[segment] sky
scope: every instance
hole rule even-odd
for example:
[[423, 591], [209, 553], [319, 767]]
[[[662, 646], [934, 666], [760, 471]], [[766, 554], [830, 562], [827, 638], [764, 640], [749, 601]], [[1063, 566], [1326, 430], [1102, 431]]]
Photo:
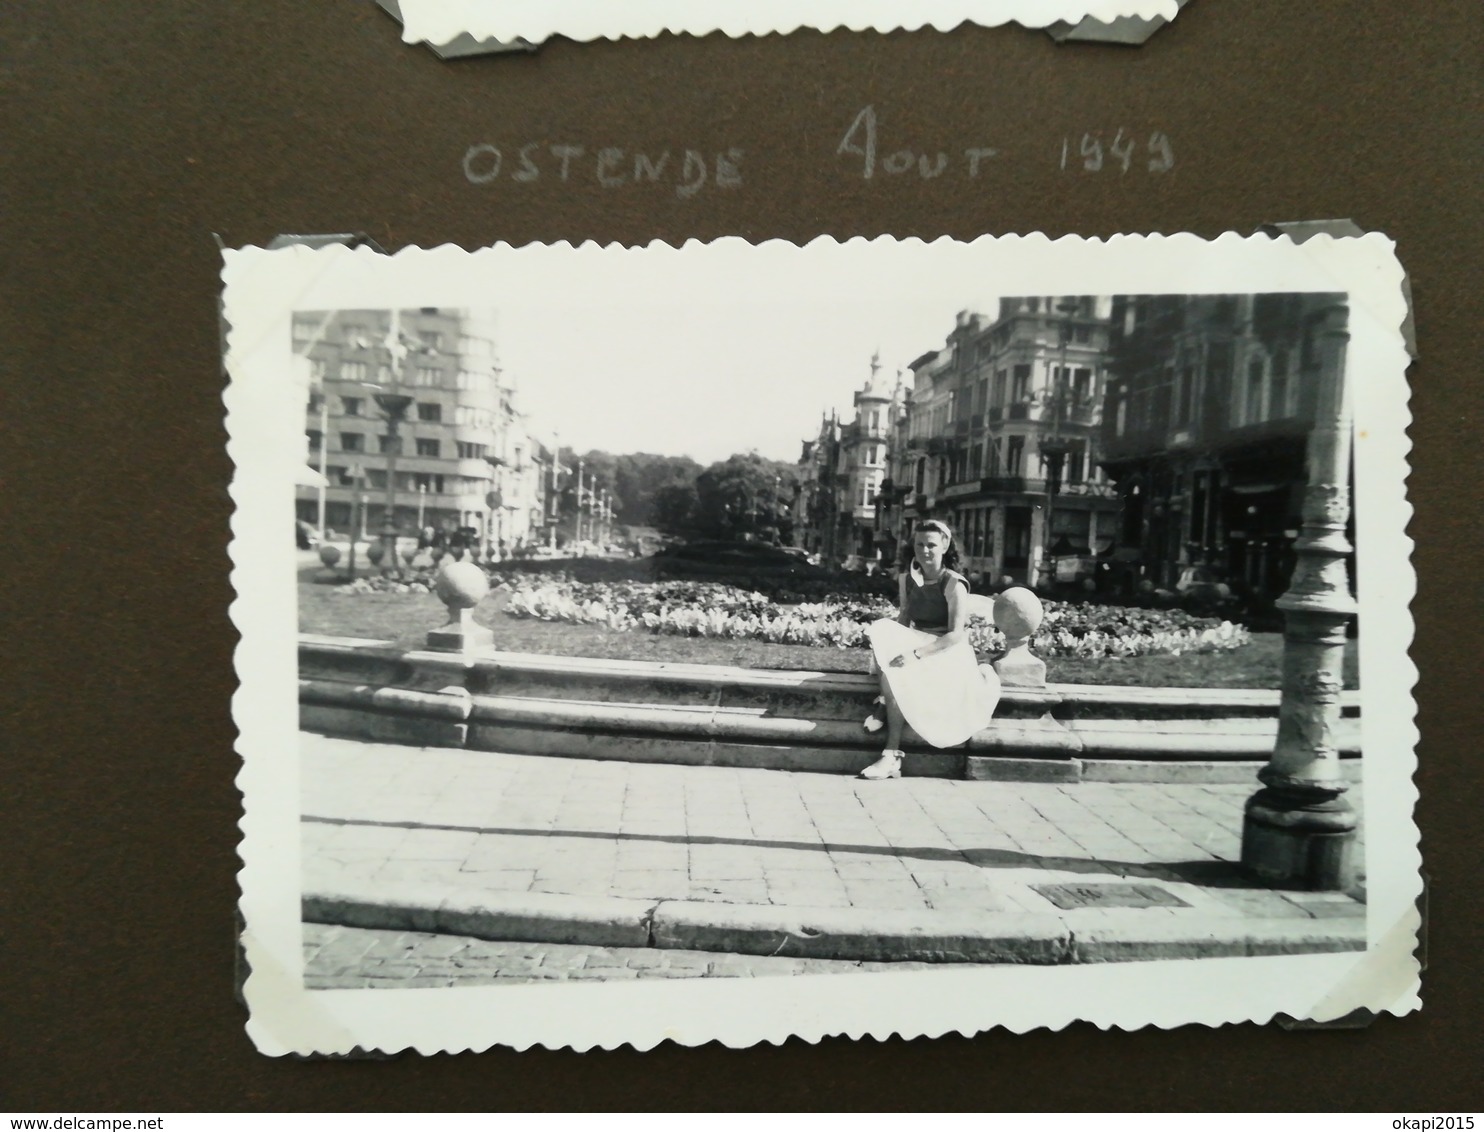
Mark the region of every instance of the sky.
[[869, 379], [872, 356], [878, 349], [887, 381], [923, 353], [942, 346], [960, 309], [995, 310], [997, 294], [972, 299], [957, 282], [933, 286], [901, 279], [889, 284], [853, 270], [808, 279], [778, 263], [738, 276], [712, 270], [654, 270], [647, 264], [630, 279], [585, 280], [574, 275], [512, 295], [492, 307], [500, 363], [519, 389], [517, 402], [539, 436], [558, 430], [560, 443], [576, 449], [687, 455], [704, 465], [753, 448], [765, 457], [795, 462], [803, 439], [817, 435], [821, 412], [834, 408], [849, 420], [852, 394]]

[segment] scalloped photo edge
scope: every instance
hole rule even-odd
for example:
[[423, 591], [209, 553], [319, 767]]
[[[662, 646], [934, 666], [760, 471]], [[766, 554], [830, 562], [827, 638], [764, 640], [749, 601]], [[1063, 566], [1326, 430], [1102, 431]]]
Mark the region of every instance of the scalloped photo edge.
[[1126, 18], [1173, 20], [1180, 10], [1178, 0], [749, 0], [628, 0], [620, 5], [607, 0], [400, 0], [404, 42], [443, 45], [464, 34], [478, 40], [541, 42], [555, 35], [581, 40], [655, 37], [664, 33], [705, 35], [720, 31], [730, 36], [788, 33], [802, 28], [884, 32], [933, 28], [944, 32], [966, 22], [993, 27], [1012, 22], [1034, 28], [1091, 18], [1105, 22]]
[[[805, 244], [735, 238], [637, 246], [562, 243], [378, 251], [344, 246], [228, 249], [222, 270], [228, 452], [234, 466], [231, 556], [238, 690], [233, 699], [243, 803], [239, 852], [249, 1038], [267, 1055], [479, 1051], [495, 1046], [586, 1049], [722, 1042], [734, 1048], [798, 1038], [970, 1035], [994, 1028], [1058, 1030], [1077, 1020], [1124, 1029], [1299, 1019], [1324, 1023], [1363, 1010], [1400, 1016], [1420, 1008], [1420, 851], [1414, 818], [1416, 745], [1411, 603], [1415, 590], [1406, 490], [1410, 419], [1402, 267], [1387, 236], [1292, 238], [1228, 233], [1211, 240], [1184, 233], [1091, 239], [1034, 234], [958, 239], [820, 238]], [[1346, 295], [1348, 346], [1343, 369], [1353, 400], [1353, 482], [1363, 794], [1365, 941], [1363, 950], [1097, 962], [914, 965], [913, 969], [765, 977], [560, 981], [397, 989], [308, 989], [301, 922], [305, 900], [296, 553], [284, 533], [305, 459], [307, 370], [290, 365], [297, 312], [428, 310], [442, 307], [528, 310], [543, 302], [580, 325], [610, 300], [618, 315], [687, 322], [704, 308], [719, 330], [744, 316], [766, 326], [766, 311], [858, 310], [869, 321], [881, 310], [932, 305], [949, 333], [958, 311], [1014, 296], [1240, 296], [1269, 293]], [[668, 407], [676, 431], [705, 401]], [[605, 343], [613, 351], [646, 349], [640, 339]]]

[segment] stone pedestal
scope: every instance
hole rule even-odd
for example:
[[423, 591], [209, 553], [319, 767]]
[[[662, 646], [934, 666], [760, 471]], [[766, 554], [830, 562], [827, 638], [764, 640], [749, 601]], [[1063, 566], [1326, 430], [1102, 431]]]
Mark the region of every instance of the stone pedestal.
[[492, 630], [475, 623], [472, 616], [473, 611], [471, 607], [451, 609], [449, 622], [440, 628], [430, 631], [427, 637], [427, 647], [436, 651], [465, 652], [477, 651], [493, 647], [494, 640]]
[[1024, 587], [1013, 587], [997, 595], [994, 601], [994, 619], [996, 626], [1006, 637], [1007, 653], [993, 665], [1003, 687], [1044, 687], [1046, 683], [1046, 664], [1030, 651], [1030, 642], [1044, 619], [1044, 607], [1035, 593]]
[[438, 573], [434, 586], [435, 592], [448, 609], [448, 623], [430, 632], [427, 638], [427, 648], [441, 651], [469, 652], [492, 648], [494, 639], [490, 630], [475, 623], [472, 616], [473, 610], [489, 592], [489, 581], [481, 568], [471, 562], [450, 559]]

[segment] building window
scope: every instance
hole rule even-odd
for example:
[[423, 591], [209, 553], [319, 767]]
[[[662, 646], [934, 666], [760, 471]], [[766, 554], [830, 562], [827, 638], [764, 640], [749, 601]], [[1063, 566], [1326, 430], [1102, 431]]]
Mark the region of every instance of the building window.
[[292, 328], [292, 337], [295, 348], [300, 349], [311, 344], [315, 339], [318, 326], [317, 320], [294, 318]]
[[1083, 482], [1086, 470], [1086, 448], [1084, 443], [1079, 441], [1070, 444], [1066, 461], [1065, 483], [1076, 484]]
[[1192, 423], [1195, 418], [1195, 370], [1193, 366], [1186, 365], [1181, 372], [1179, 393], [1178, 414], [1180, 420], [1185, 423]]
[[444, 490], [444, 476], [436, 473], [414, 473], [412, 479], [413, 485], [416, 490], [432, 492], [441, 494]]
[[1090, 342], [1091, 338], [1091, 328], [1085, 325], [1078, 325], [1073, 328], [1072, 333], [1072, 342], [1079, 344], [1086, 344]]
[[1092, 374], [1090, 369], [1084, 367], [1075, 369], [1073, 377], [1073, 393], [1077, 401], [1085, 403], [1091, 397], [1092, 385]]
[[360, 416], [362, 409], [363, 399], [358, 397], [341, 397], [342, 414], [348, 416]]
[[1007, 439], [1006, 450], [1006, 474], [1010, 476], [1018, 476], [1022, 474], [1022, 470], [1024, 451], [1024, 436], [1013, 436]]
[[1260, 421], [1263, 416], [1262, 400], [1263, 394], [1264, 365], [1260, 359], [1255, 359], [1249, 363], [1246, 401], [1244, 423], [1251, 424]]
[[348, 452], [364, 452], [364, 436], [359, 433], [341, 433], [341, 450]]
[[435, 388], [440, 386], [442, 372], [439, 368], [433, 367], [421, 366], [416, 368], [414, 376], [414, 386], [425, 388]]
[[310, 376], [312, 381], [317, 383], [325, 380], [327, 369], [325, 360], [321, 358], [310, 358]]
[[485, 445], [461, 441], [456, 442], [458, 457], [464, 459], [484, 459], [487, 450]]
[[1273, 356], [1269, 403], [1269, 415], [1276, 420], [1289, 416], [1289, 392], [1288, 355], [1286, 351], [1280, 351]]
[[345, 323], [342, 327], [342, 337], [345, 344], [352, 348], [367, 348], [369, 344], [365, 326], [357, 323]]
[[439, 423], [442, 419], [442, 406], [437, 403], [417, 403], [417, 416], [419, 421], [431, 423]]
[[1028, 364], [1014, 365], [1011, 393], [1011, 403], [1022, 403], [1030, 396], [1030, 384], [1032, 367]]
[[308, 398], [308, 411], [312, 413], [318, 413], [324, 405], [324, 396], [319, 392], [311, 392]]
[[306, 434], [308, 441], [308, 446], [311, 451], [318, 451], [322, 448], [323, 442], [323, 434], [318, 430], [308, 430]]
[[367, 367], [365, 363], [358, 361], [354, 362], [340, 362], [340, 380], [363, 382], [367, 380]]
[[1007, 384], [1007, 371], [1002, 369], [995, 372], [994, 380], [992, 404], [996, 406], [1003, 406], [1006, 400]]
[[436, 331], [419, 331], [418, 337], [422, 344], [430, 350], [440, 350], [442, 346], [442, 334]]
[[[392, 439], [390, 435], [383, 434], [378, 437], [378, 449], [380, 453], [385, 454], [392, 450]], [[397, 449], [400, 452], [400, 442]]]
[[440, 443], [438, 439], [422, 438], [416, 438], [416, 452], [417, 456], [438, 457], [440, 453]]

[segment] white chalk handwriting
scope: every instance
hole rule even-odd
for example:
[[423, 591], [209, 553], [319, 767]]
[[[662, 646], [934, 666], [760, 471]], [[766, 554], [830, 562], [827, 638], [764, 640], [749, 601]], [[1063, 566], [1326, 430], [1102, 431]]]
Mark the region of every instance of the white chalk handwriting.
[[[687, 200], [707, 191], [742, 189], [744, 150], [734, 147], [715, 149], [644, 149], [532, 141], [521, 144], [482, 142], [467, 147], [460, 166], [469, 185], [573, 185], [606, 191], [638, 186], [659, 187]], [[1009, 142], [988, 144], [992, 139], [975, 139], [979, 144], [942, 148], [892, 136], [884, 130], [874, 104], [858, 110], [833, 151], [840, 172], [867, 180], [900, 178], [928, 182], [947, 177], [977, 179], [989, 175], [996, 165], [1012, 163], [1023, 170], [1028, 162], [1023, 146]], [[1170, 173], [1177, 163], [1171, 136], [1157, 129], [1122, 127], [1069, 134], [1035, 143], [1035, 161], [1069, 176], [1158, 176]]]
[[585, 183], [607, 189], [646, 184], [671, 185], [677, 197], [692, 198], [709, 186], [721, 190], [739, 189], [743, 183], [741, 169], [744, 153], [736, 147], [710, 153], [692, 149], [643, 152], [614, 147], [589, 147], [573, 144], [553, 144], [542, 141], [513, 146], [480, 143], [469, 146], [462, 160], [463, 175], [471, 185], [488, 185], [502, 180], [524, 185], [544, 182]]
[[[836, 158], [843, 155], [859, 159], [858, 172], [865, 179], [915, 174], [922, 180], [933, 180], [947, 173], [978, 179], [1003, 154], [1000, 147], [984, 144], [952, 150], [883, 144], [883, 132], [874, 105], [869, 105], [858, 111], [835, 150]], [[1126, 174], [1142, 166], [1149, 174], [1165, 174], [1175, 167], [1174, 145], [1166, 133], [1151, 130], [1141, 149], [1141, 134], [1127, 128], [1119, 128], [1111, 134], [1094, 132], [1064, 136], [1060, 141], [1060, 169], [1096, 173], [1105, 169]]]

